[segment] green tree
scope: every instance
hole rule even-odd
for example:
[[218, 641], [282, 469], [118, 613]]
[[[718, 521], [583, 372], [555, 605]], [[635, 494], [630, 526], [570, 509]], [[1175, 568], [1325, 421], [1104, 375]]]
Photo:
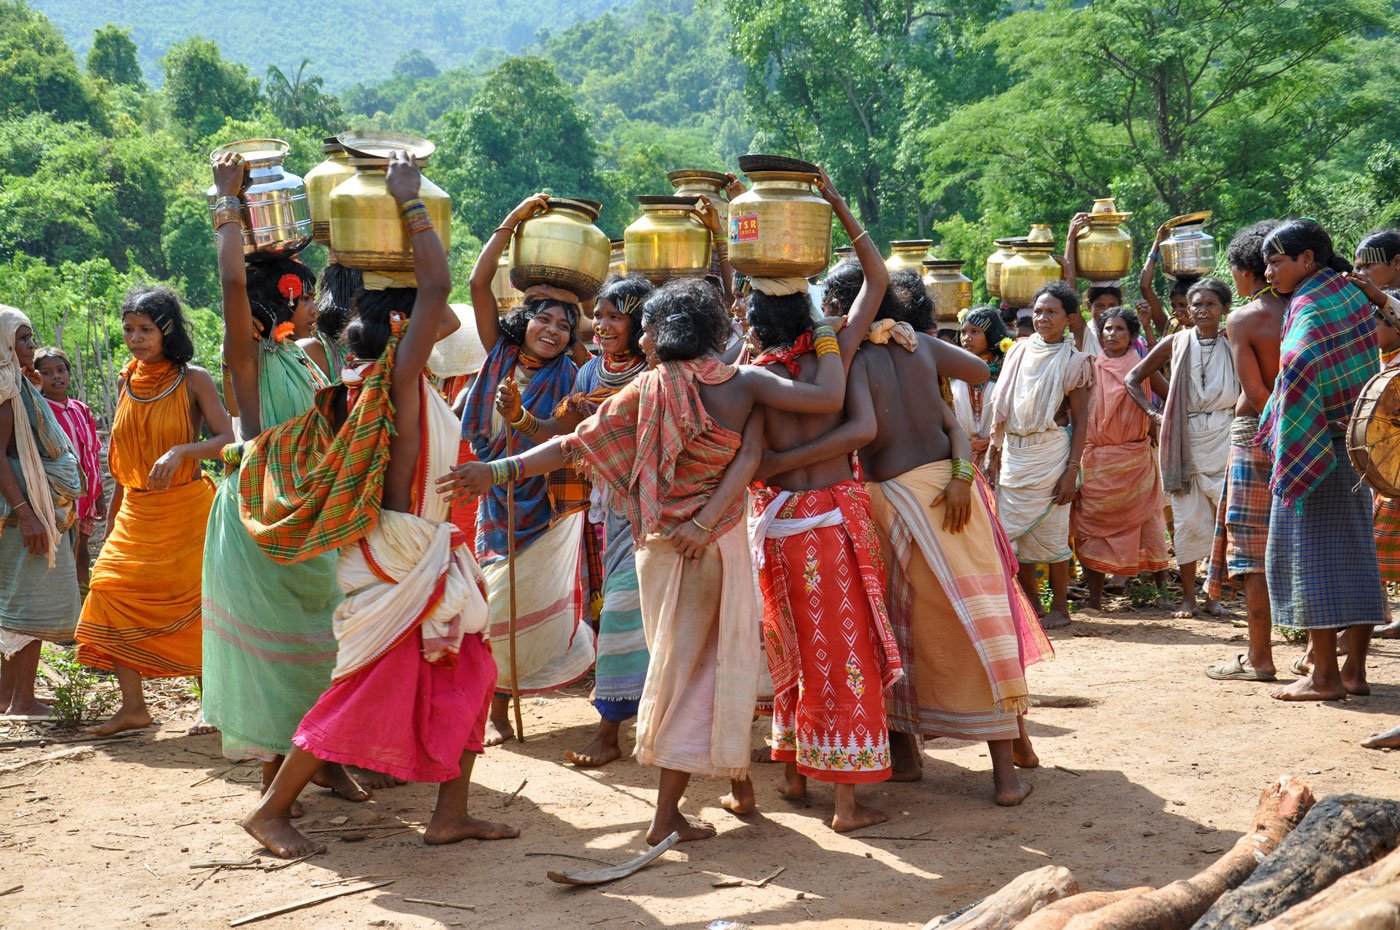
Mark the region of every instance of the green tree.
[[291, 78], [277, 66], [270, 66], [267, 73], [266, 94], [269, 106], [276, 117], [288, 126], [299, 129], [310, 128], [326, 133], [338, 128], [343, 115], [339, 99], [324, 90], [323, 77], [305, 75], [311, 60], [304, 58]]
[[33, 112], [46, 113], [61, 121], [86, 121], [99, 126], [104, 124], [104, 116], [94, 95], [80, 74], [75, 56], [58, 31], [44, 15], [33, 11], [21, 0], [0, 0], [0, 118], [18, 117]]
[[602, 190], [594, 168], [598, 148], [574, 97], [548, 62], [538, 57], [512, 57], [483, 77], [483, 88], [466, 111], [450, 112], [432, 128], [438, 149], [432, 168], [433, 179], [452, 195], [459, 214], [468, 229], [481, 239], [523, 198], [545, 187], [562, 196], [598, 197]]
[[393, 69], [393, 77], [416, 81], [436, 77], [439, 71], [435, 63], [425, 54], [421, 50], [414, 48], [404, 53], [395, 63]]
[[243, 65], [225, 61], [213, 41], [196, 36], [171, 47], [160, 61], [167, 77], [162, 91], [173, 119], [190, 133], [194, 139], [203, 141], [215, 133], [227, 119], [246, 119], [252, 115], [261, 99], [257, 82]]
[[1001, 0], [724, 0], [733, 29], [730, 39], [735, 56], [747, 67], [746, 95], [759, 132], [755, 147], [820, 161], [876, 237], [898, 238], [923, 231], [931, 216], [920, 210], [917, 166], [900, 157], [907, 136], [914, 128], [940, 118], [967, 93], [970, 75], [985, 76], [985, 59], [971, 43], [977, 31], [1002, 8]]
[[110, 23], [94, 32], [93, 41], [86, 60], [87, 71], [92, 77], [103, 80], [115, 85], [130, 85], [139, 86], [144, 84], [137, 56], [137, 48], [129, 31]]
[[[1295, 0], [1263, 5], [1225, 0], [1187, 0], [1166, 4], [1143, 0], [1100, 0], [1088, 5], [1056, 0], [1044, 8], [1018, 13], [991, 27], [984, 37], [1015, 84], [963, 108], [921, 135], [925, 192], [930, 202], [946, 204], [967, 220], [980, 219], [984, 237], [1022, 232], [1029, 222], [1064, 222], [1093, 198], [1114, 195], [1123, 209], [1135, 211], [1139, 246], [1150, 241], [1150, 229], [1170, 215], [1210, 208], [1220, 229], [1286, 211], [1292, 190], [1316, 177], [1358, 171], [1365, 156], [1351, 141], [1364, 126], [1366, 147], [1400, 134], [1400, 126], [1386, 120], [1397, 86], [1392, 42], [1361, 38], [1394, 25], [1385, 0], [1340, 0], [1324, 5]], [[944, 231], [968, 229], [953, 222]]]

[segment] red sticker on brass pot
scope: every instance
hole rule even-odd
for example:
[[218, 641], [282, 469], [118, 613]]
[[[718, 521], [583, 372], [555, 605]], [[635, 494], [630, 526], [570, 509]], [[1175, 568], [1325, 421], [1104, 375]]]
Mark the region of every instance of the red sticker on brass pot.
[[754, 241], [759, 240], [759, 218], [757, 214], [745, 214], [730, 217], [730, 243]]

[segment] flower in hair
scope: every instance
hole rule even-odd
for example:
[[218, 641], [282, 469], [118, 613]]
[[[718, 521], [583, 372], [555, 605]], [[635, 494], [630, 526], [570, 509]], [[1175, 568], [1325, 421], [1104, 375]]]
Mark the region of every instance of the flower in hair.
[[277, 284], [278, 292], [291, 304], [302, 297], [304, 290], [303, 282], [299, 276], [288, 272], [280, 277]]
[[273, 333], [273, 341], [279, 343], [284, 342], [291, 338], [294, 334], [295, 326], [292, 322], [284, 322], [275, 327]]
[[1015, 340], [1010, 337], [1006, 337], [999, 342], [998, 347], [1003, 354], [1009, 351], [1015, 344]]
[[390, 324], [393, 335], [398, 336], [402, 334], [408, 325], [408, 318], [402, 313], [398, 311], [394, 311], [390, 313]]
[[965, 322], [970, 311], [967, 308], [960, 310], [957, 316], [957, 321], [961, 324]]

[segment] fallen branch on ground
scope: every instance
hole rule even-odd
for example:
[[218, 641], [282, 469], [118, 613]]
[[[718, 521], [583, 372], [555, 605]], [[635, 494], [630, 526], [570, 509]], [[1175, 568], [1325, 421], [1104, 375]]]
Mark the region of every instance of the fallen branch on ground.
[[338, 898], [384, 887], [394, 883], [394, 879], [352, 888], [340, 889], [288, 904], [231, 920], [228, 926], [236, 927], [323, 903]]
[[648, 865], [673, 846], [679, 841], [679, 834], [675, 831], [647, 852], [623, 864], [602, 869], [571, 872], [547, 871], [547, 877], [556, 883], [578, 885], [598, 885], [628, 877]]
[[1036, 911], [1050, 903], [1075, 894], [1079, 891], [1075, 878], [1067, 868], [1048, 865], [1041, 868], [1024, 873], [990, 895], [966, 907], [930, 921], [924, 925], [923, 930], [1009, 930]]

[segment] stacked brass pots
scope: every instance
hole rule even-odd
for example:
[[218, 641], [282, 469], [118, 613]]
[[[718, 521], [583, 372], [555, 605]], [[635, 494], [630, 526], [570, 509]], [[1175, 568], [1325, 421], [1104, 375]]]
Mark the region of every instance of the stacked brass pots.
[[[387, 189], [386, 172], [393, 151], [406, 151], [415, 155], [420, 165], [425, 165], [435, 149], [432, 143], [420, 138], [396, 133], [373, 131], [343, 133], [337, 137], [356, 172], [354, 176], [337, 185], [331, 193], [330, 226], [331, 246], [339, 263], [348, 267], [374, 271], [408, 272], [414, 269], [412, 246], [404, 230], [397, 203]], [[450, 196], [425, 176], [421, 181], [419, 197], [424, 201], [444, 249], [450, 249], [451, 219]]]
[[1160, 246], [1161, 266], [1163, 273], [1174, 278], [1202, 277], [1213, 273], [1215, 264], [1215, 239], [1204, 231], [1204, 227], [1213, 214], [1210, 210], [1197, 212], [1176, 217], [1163, 224], [1173, 232]]
[[349, 156], [336, 137], [328, 137], [323, 141], [322, 151], [328, 157], [305, 175], [305, 182], [312, 223], [312, 240], [325, 245], [330, 245], [331, 195], [335, 187], [354, 176], [357, 170], [350, 164]]
[[932, 240], [919, 239], [917, 240], [895, 240], [890, 242], [891, 252], [885, 263], [888, 270], [892, 272], [903, 269], [913, 269], [922, 272], [924, 261], [930, 258], [929, 251], [932, 245]]
[[985, 265], [985, 283], [989, 294], [993, 297], [1000, 297], [1001, 293], [1000, 277], [1001, 269], [1005, 261], [1014, 255], [1012, 248], [1013, 243], [1018, 240], [1011, 238], [994, 239], [997, 248], [987, 259]]
[[956, 324], [960, 313], [972, 307], [972, 280], [961, 272], [967, 262], [955, 259], [929, 259], [922, 262], [924, 284], [934, 308], [936, 321], [946, 324]]
[[785, 157], [762, 155], [746, 155], [739, 158], [740, 167], [752, 182], [751, 188], [730, 203], [729, 257], [734, 268], [743, 274], [755, 277], [806, 278], [821, 274], [827, 267], [830, 259], [832, 207], [813, 188], [819, 169], [809, 163]]
[[627, 269], [644, 275], [656, 285], [677, 277], [702, 277], [709, 271], [711, 252], [711, 233], [695, 212], [697, 200], [692, 196], [662, 196], [644, 195], [637, 198], [643, 210], [642, 216], [627, 227], [624, 233], [624, 255]]
[[730, 182], [729, 176], [721, 173], [698, 169], [681, 169], [668, 172], [667, 179], [674, 186], [676, 195], [694, 200], [703, 195], [713, 201], [719, 209], [723, 218], [727, 219], [728, 198], [725, 192]]
[[611, 250], [609, 239], [595, 226], [602, 204], [596, 201], [551, 196], [545, 211], [522, 222], [516, 229], [510, 248], [510, 282], [522, 291], [535, 284], [549, 285], [571, 291], [583, 302], [594, 297], [607, 277]]
[[620, 238], [610, 240], [609, 274], [626, 277], [629, 273], [625, 258], [625, 241]]
[[[290, 147], [285, 141], [274, 139], [249, 139], [223, 145], [210, 153], [211, 162], [228, 153], [237, 153], [244, 158], [245, 181], [239, 196], [243, 213], [244, 253], [296, 254], [311, 241], [312, 224], [305, 185], [302, 178], [284, 170], [283, 162]], [[211, 210], [217, 198], [217, 190], [211, 186], [207, 192]]]
[[1019, 309], [1031, 306], [1036, 292], [1044, 285], [1063, 276], [1061, 268], [1052, 255], [1054, 243], [1048, 226], [1036, 225], [1025, 240], [1014, 242], [1012, 246], [1013, 256], [1002, 264], [1000, 275], [1000, 299], [1009, 306]]
[[1115, 283], [1128, 275], [1132, 262], [1132, 239], [1130, 234], [1119, 227], [1132, 213], [1118, 212], [1113, 199], [1103, 198], [1095, 201], [1089, 215], [1089, 228], [1080, 234], [1076, 246], [1076, 274], [1082, 279], [1101, 284]]
[[523, 293], [511, 284], [509, 272], [509, 251], [507, 250], [499, 259], [497, 268], [492, 280], [491, 286], [498, 314], [502, 316], [523, 304]]

